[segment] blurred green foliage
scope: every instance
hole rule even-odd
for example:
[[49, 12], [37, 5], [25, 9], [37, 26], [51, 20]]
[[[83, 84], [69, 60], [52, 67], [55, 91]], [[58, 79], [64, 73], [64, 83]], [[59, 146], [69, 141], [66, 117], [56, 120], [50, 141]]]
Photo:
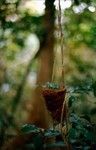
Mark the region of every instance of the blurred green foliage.
[[[78, 109], [82, 115], [82, 111], [87, 116], [92, 119], [92, 116], [96, 115], [96, 58], [95, 60], [96, 51], [96, 1], [84, 0], [72, 0], [72, 5], [63, 11], [64, 22], [62, 25], [64, 35], [65, 57], [67, 63], [65, 63], [65, 82], [68, 87], [69, 99], [68, 103], [71, 110], [71, 112], [77, 112]], [[10, 126], [13, 119], [10, 112], [11, 108], [12, 101], [16, 98], [17, 90], [22, 81], [24, 81], [24, 75], [26, 72], [28, 66], [28, 62], [24, 64], [22, 62], [19, 66], [17, 57], [21, 56], [20, 57], [21, 60], [26, 59], [26, 57], [22, 57], [22, 54], [25, 53], [26, 41], [29, 36], [33, 33], [36, 34], [41, 44], [44, 39], [46, 35], [46, 32], [43, 26], [43, 19], [44, 15], [38, 16], [40, 15], [30, 13], [30, 11], [26, 9], [22, 10], [23, 4], [20, 0], [0, 0], [0, 136], [1, 146], [5, 134], [5, 130]], [[75, 139], [70, 142], [76, 142], [77, 138], [85, 139], [85, 150], [86, 148], [86, 142], [91, 140], [90, 137], [94, 138], [93, 137], [92, 132], [87, 131], [86, 127], [80, 122], [76, 121], [76, 115], [75, 118], [75, 127], [71, 127], [69, 134], [69, 138], [74, 136]], [[25, 87], [24, 96], [22, 93], [22, 99], [24, 100], [28, 98], [32, 90], [32, 86], [27, 83]], [[37, 65], [35, 61], [31, 67], [31, 72], [35, 70], [36, 72]], [[57, 132], [46, 131], [46, 135], [55, 135]], [[51, 85], [52, 88], [58, 88], [57, 84]], [[27, 126], [28, 128], [23, 128], [29, 131], [29, 128], [32, 130], [31, 126]], [[21, 101], [20, 106], [21, 114], [24, 110], [21, 107]], [[35, 144], [40, 137], [35, 137], [38, 139], [34, 139]], [[15, 117], [20, 121], [19, 114]], [[74, 119], [71, 118], [72, 123], [74, 124]], [[86, 132], [86, 134], [82, 135], [83, 132]], [[94, 121], [96, 121], [93, 117]]]
[[[80, 4], [80, 6], [71, 6], [71, 8], [65, 11], [64, 16], [65, 14], [66, 21], [64, 25], [64, 29], [66, 34], [65, 33], [66, 41], [67, 43], [68, 41], [70, 45], [72, 43], [78, 46], [82, 43], [86, 44], [87, 45], [92, 48], [94, 49], [92, 50], [96, 50], [96, 31], [95, 33], [96, 29], [96, 12], [93, 12], [93, 13], [89, 11], [88, 6], [87, 8], [86, 4], [82, 3], [82, 7]], [[81, 6], [81, 12], [79, 12], [79, 7]], [[74, 11], [76, 11], [77, 8], [77, 12], [75, 14]], [[84, 6], [85, 8], [85, 9], [83, 8]]]

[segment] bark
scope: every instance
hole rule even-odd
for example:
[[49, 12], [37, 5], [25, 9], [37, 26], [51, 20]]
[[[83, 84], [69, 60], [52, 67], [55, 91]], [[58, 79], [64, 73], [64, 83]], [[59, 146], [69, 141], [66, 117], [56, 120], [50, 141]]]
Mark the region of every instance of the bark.
[[[45, 38], [43, 38], [43, 43], [40, 47], [39, 54], [39, 68], [37, 76], [37, 84], [43, 84], [48, 81], [51, 81], [52, 72], [53, 68], [54, 46], [54, 28], [55, 12], [54, 1], [56, 0], [46, 0], [45, 3], [46, 8], [45, 9], [45, 13], [43, 21], [43, 23], [45, 34]], [[27, 122], [36, 124], [38, 126], [42, 128], [50, 128], [51, 125], [52, 127], [52, 122], [48, 113], [48, 111], [46, 107], [45, 106], [45, 101], [42, 96], [41, 91], [37, 88], [34, 92], [35, 96], [33, 96], [32, 103], [33, 109], [30, 111]]]
[[45, 13], [43, 21], [43, 25], [45, 30], [45, 34], [46, 32], [44, 39], [45, 39], [44, 42], [43, 46], [42, 46], [40, 55], [39, 56], [39, 67], [37, 77], [37, 83], [42, 84], [48, 81], [51, 81], [53, 67], [54, 51], [54, 24], [55, 16], [55, 12], [54, 1], [56, 0], [46, 0], [45, 3], [46, 8], [45, 9]]

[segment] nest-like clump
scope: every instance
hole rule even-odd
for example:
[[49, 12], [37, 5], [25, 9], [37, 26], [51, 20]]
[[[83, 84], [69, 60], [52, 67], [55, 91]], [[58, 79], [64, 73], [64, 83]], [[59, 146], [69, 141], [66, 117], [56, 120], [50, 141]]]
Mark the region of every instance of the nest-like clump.
[[[65, 88], [57, 89], [51, 89], [46, 87], [42, 89], [42, 93], [46, 103], [46, 105], [49, 111], [50, 111], [53, 118], [54, 119], [58, 121], [60, 121], [62, 109], [63, 103], [65, 98], [66, 90]], [[64, 117], [66, 114], [66, 108], [64, 108]]]

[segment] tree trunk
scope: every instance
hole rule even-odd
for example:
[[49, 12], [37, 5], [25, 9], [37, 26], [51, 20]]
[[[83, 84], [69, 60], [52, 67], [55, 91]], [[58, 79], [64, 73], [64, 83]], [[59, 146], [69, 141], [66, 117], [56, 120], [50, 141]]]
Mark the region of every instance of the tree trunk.
[[[51, 81], [53, 66], [54, 48], [54, 28], [55, 12], [54, 1], [56, 0], [46, 0], [45, 3], [46, 8], [45, 9], [45, 13], [43, 21], [43, 23], [45, 34], [45, 38], [44, 36], [43, 41], [40, 46], [39, 55], [39, 68], [37, 76], [37, 84], [43, 84], [48, 81]], [[37, 88], [36, 88], [34, 92], [34, 96], [32, 100], [32, 104], [33, 108], [30, 113], [29, 113], [27, 122], [36, 124], [38, 126], [42, 128], [50, 128], [52, 124], [53, 124], [47, 109], [46, 106], [45, 101], [42, 96], [41, 91], [41, 89]]]
[[45, 9], [45, 13], [43, 21], [43, 25], [45, 30], [45, 34], [46, 32], [44, 39], [44, 43], [41, 50], [40, 50], [41, 52], [39, 56], [39, 64], [37, 76], [37, 84], [42, 84], [48, 81], [51, 81], [53, 67], [54, 53], [54, 24], [55, 16], [55, 12], [54, 1], [56, 0], [46, 0], [45, 3], [46, 8]]

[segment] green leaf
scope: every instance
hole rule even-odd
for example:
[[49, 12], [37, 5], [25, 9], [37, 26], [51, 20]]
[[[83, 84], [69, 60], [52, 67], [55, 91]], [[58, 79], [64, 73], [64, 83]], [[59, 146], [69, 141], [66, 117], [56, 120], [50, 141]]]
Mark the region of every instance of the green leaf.
[[70, 117], [69, 116], [69, 121], [72, 123], [78, 124], [79, 118], [76, 114], [72, 113]]
[[28, 124], [26, 124], [22, 126], [21, 131], [26, 134], [33, 133], [39, 133], [40, 131], [41, 130], [34, 125]]
[[46, 130], [44, 134], [45, 137], [55, 137], [61, 134], [60, 133], [60, 132], [56, 130], [54, 130], [48, 129], [50, 130]]
[[71, 96], [69, 97], [68, 106], [71, 107], [73, 103], [77, 98], [75, 96]]
[[69, 131], [69, 132], [68, 136], [70, 140], [72, 139], [76, 139], [77, 137], [77, 130], [75, 128], [71, 128]]
[[95, 137], [93, 133], [88, 131], [86, 131], [84, 135], [85, 139], [86, 140], [92, 142], [95, 140]]
[[96, 80], [94, 83], [93, 81], [92, 87], [93, 89], [93, 93], [96, 98]]
[[59, 89], [61, 87], [56, 83], [47, 82], [47, 84], [46, 84], [48, 88], [55, 89]]

